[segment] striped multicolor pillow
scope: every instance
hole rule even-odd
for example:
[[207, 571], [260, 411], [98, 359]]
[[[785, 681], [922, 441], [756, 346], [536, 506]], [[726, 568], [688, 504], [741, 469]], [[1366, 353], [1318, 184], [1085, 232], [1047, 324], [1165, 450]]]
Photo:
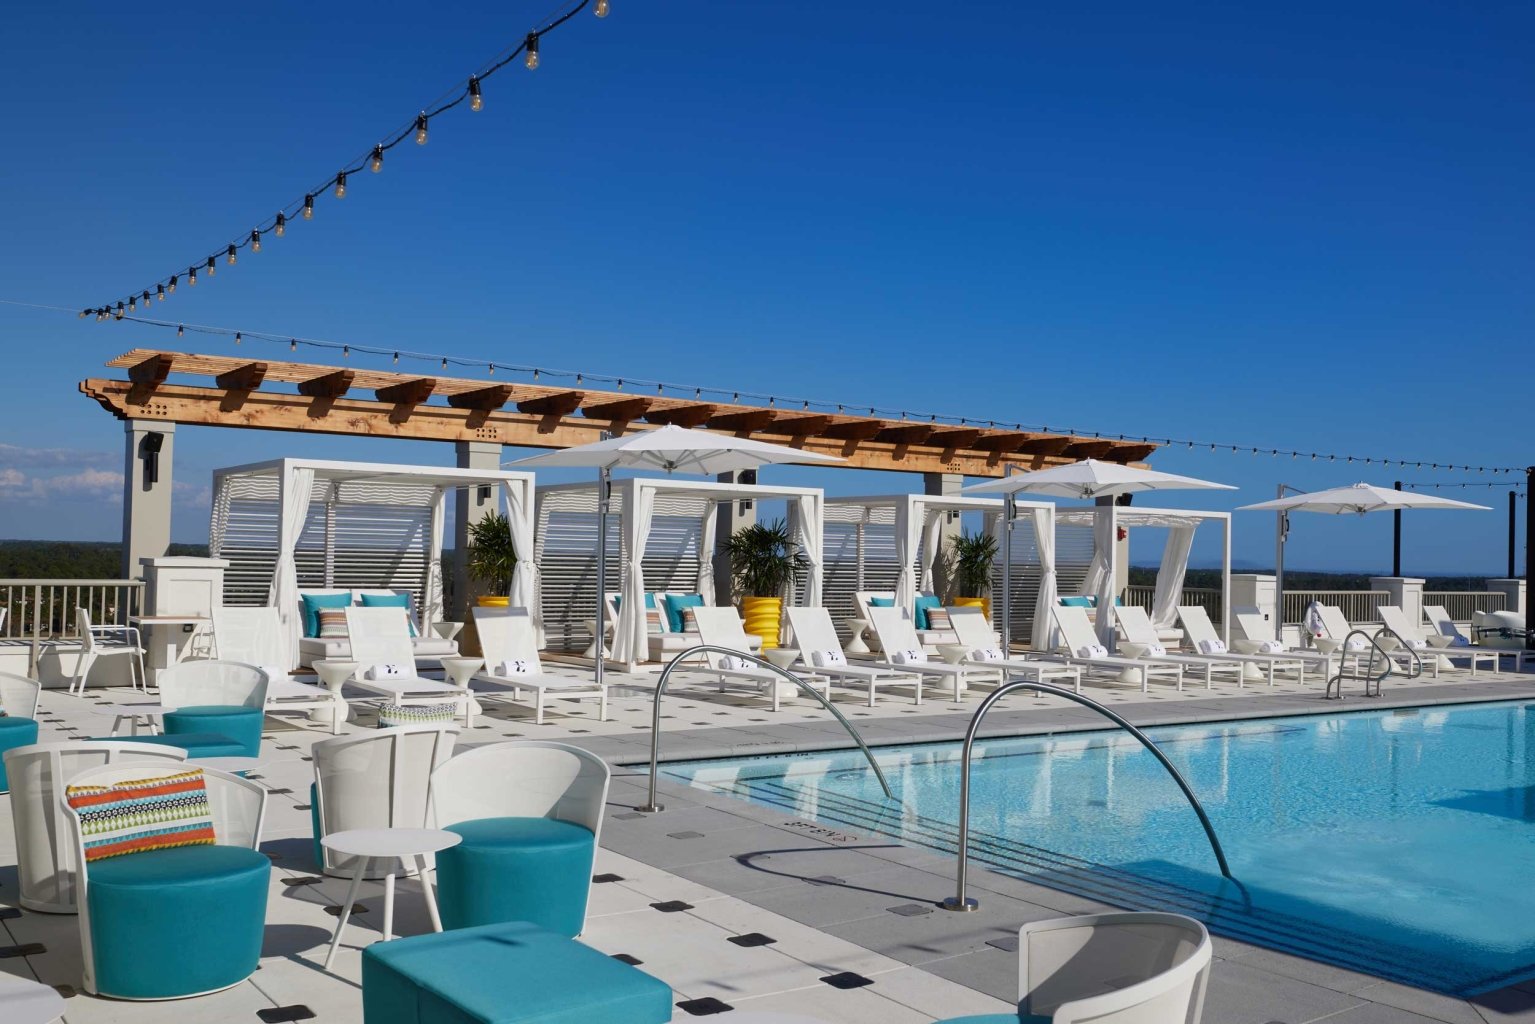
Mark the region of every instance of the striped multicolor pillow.
[[646, 618], [647, 632], [650, 634], [657, 634], [665, 631], [665, 626], [662, 617], [662, 613], [660, 609], [652, 608], [646, 608]]
[[456, 705], [451, 703], [426, 705], [412, 705], [406, 706], [385, 703], [379, 707], [378, 718], [378, 728], [405, 726], [452, 724], [456, 716]]
[[696, 617], [696, 613], [694, 607], [686, 607], [682, 609], [683, 632], [688, 633], [695, 634], [699, 632]]
[[171, 775], [122, 782], [107, 786], [66, 786], [66, 800], [78, 812], [87, 862], [116, 856], [184, 846], [214, 845], [216, 840], [203, 770], [199, 768]]
[[952, 623], [949, 611], [945, 608], [927, 608], [927, 622], [929, 630], [947, 631], [952, 629]]
[[322, 609], [317, 614], [319, 627], [317, 635], [321, 638], [336, 638], [343, 639], [349, 636], [345, 609]]

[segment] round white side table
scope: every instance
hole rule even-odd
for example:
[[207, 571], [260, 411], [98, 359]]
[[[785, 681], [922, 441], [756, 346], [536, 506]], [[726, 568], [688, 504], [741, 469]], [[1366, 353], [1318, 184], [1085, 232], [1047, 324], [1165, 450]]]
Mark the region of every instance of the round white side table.
[[449, 642], [453, 642], [464, 626], [463, 622], [443, 621], [432, 623], [431, 629], [442, 639]]
[[143, 719], [150, 735], [158, 735], [160, 731], [159, 718], [173, 709], [157, 703], [136, 703], [134, 704], [114, 704], [94, 705], [89, 708], [93, 713], [114, 716], [111, 732], [111, 736], [118, 736], [122, 721], [129, 721], [130, 735], [137, 736], [139, 732], [139, 720]]
[[854, 618], [845, 621], [851, 630], [851, 635], [843, 649], [845, 654], [867, 654], [872, 652], [863, 638], [869, 624], [868, 620], [861, 618]]
[[[324, 964], [326, 970], [331, 966], [353, 906], [363, 877], [371, 860], [385, 859], [403, 862], [407, 857], [417, 863], [424, 898], [434, 931], [442, 931], [440, 916], [428, 875], [427, 855], [459, 845], [461, 837], [454, 833], [435, 829], [386, 828], [346, 830], [323, 837], [320, 844], [338, 853], [356, 858], [356, 866]], [[383, 928], [383, 942], [392, 938], [395, 871], [385, 874], [385, 898]]]
[[[340, 697], [345, 683], [354, 676], [360, 666], [358, 662], [341, 659], [322, 659], [313, 662], [312, 667], [320, 679], [322, 685]], [[311, 721], [331, 725], [335, 712], [332, 708], [317, 708], [311, 710], [308, 717]], [[349, 704], [346, 712], [348, 721], [353, 716]]]
[[783, 648], [772, 648], [760, 654], [762, 658], [780, 669], [789, 670], [799, 658], [800, 652], [797, 648]]
[[[595, 661], [598, 656], [599, 642], [597, 635], [597, 621], [594, 617], [583, 620], [587, 630], [593, 634], [594, 639], [587, 649], [583, 653], [583, 657]], [[601, 649], [601, 657], [608, 658], [609, 652], [606, 646], [606, 626], [604, 627], [604, 635], [600, 638], [603, 642]]]
[[[445, 657], [440, 660], [445, 676], [454, 685], [468, 690], [471, 678], [485, 665], [484, 658], [458, 656], [456, 657]], [[471, 714], [477, 715], [482, 713], [483, 709], [479, 701], [471, 696], [469, 701]]]
[[970, 648], [966, 645], [954, 644], [943, 644], [938, 646], [938, 652], [947, 664], [956, 665], [964, 663], [970, 652]]

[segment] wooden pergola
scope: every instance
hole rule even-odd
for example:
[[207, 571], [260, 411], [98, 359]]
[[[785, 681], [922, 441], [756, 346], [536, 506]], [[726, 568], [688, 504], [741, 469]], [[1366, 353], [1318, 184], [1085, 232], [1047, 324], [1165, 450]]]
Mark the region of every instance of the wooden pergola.
[[[250, 428], [456, 442], [479, 441], [516, 447], [565, 448], [596, 441], [605, 430], [619, 433], [649, 425], [673, 424], [771, 440], [845, 459], [848, 468], [1002, 477], [1011, 465], [1031, 470], [1090, 457], [1128, 464], [1143, 461], [1158, 446], [1137, 441], [812, 411], [782, 407], [738, 404], [639, 393], [378, 371], [360, 368], [203, 355], [137, 348], [105, 364], [126, 371], [121, 378], [92, 378], [80, 382], [80, 391], [122, 420], [152, 420], [187, 425]], [[209, 384], [170, 382], [173, 375], [213, 379]]]

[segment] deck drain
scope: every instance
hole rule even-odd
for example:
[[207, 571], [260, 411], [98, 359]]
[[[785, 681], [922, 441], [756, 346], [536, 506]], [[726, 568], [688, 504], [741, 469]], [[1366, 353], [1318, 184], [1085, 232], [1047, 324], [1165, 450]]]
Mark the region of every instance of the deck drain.
[[726, 940], [738, 946], [750, 948], [774, 944], [778, 941], [760, 932], [755, 932], [731, 937]]
[[623, 953], [612, 954], [611, 958], [632, 966], [638, 966], [644, 963], [643, 961], [629, 954]]
[[668, 836], [675, 839], [684, 840], [703, 838], [705, 834], [697, 831], [685, 831], [676, 833], [669, 833]]
[[1019, 938], [1015, 935], [1011, 935], [992, 940], [988, 940], [986, 944], [999, 950], [1006, 952], [1016, 952], [1019, 947]]
[[263, 1009], [257, 1011], [258, 1018], [266, 1024], [281, 1024], [281, 1022], [292, 1022], [315, 1019], [317, 1014], [305, 1005], [298, 1004], [287, 1006]]
[[674, 913], [694, 909], [693, 905], [680, 900], [673, 900], [671, 901], [663, 901], [650, 904], [651, 908], [663, 913]]
[[624, 880], [623, 876], [613, 873], [603, 873], [592, 876], [592, 883], [610, 883], [622, 881]]
[[719, 1014], [733, 1010], [733, 1006], [714, 997], [704, 997], [704, 998], [682, 1001], [674, 1005], [691, 1015], [699, 1016]]
[[904, 917], [912, 917], [925, 915], [933, 912], [933, 907], [912, 903], [886, 908], [887, 912]]
[[834, 988], [846, 990], [868, 986], [874, 983], [871, 979], [852, 972], [843, 972], [818, 979]]

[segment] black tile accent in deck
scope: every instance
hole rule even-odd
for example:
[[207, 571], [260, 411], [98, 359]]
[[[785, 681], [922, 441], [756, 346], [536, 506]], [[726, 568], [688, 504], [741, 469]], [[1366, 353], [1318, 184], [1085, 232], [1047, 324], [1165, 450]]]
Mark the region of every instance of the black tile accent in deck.
[[0, 920], [6, 920], [18, 918], [22, 916], [22, 909], [13, 907], [0, 907]]
[[646, 817], [643, 813], [636, 811], [617, 813], [613, 814], [612, 817], [617, 820], [632, 820]]
[[852, 972], [844, 972], [819, 978], [820, 981], [838, 989], [846, 990], [868, 986], [874, 983], [871, 979]]
[[290, 886], [305, 886], [318, 884], [324, 881], [323, 876], [295, 876], [281, 879], [283, 885]]
[[922, 916], [933, 912], [933, 907], [914, 903], [910, 903], [887, 908], [888, 912], [899, 916], [908, 917]]
[[1019, 945], [1019, 940], [1017, 935], [1011, 935], [987, 941], [987, 945], [1005, 952], [1017, 952]]
[[704, 833], [693, 831], [684, 831], [676, 833], [669, 833], [668, 837], [680, 840], [687, 840], [705, 837]]
[[623, 881], [624, 877], [614, 873], [603, 873], [592, 876], [592, 883], [609, 883]]
[[693, 909], [693, 905], [680, 900], [657, 902], [649, 905], [654, 909], [663, 913], [675, 913]]
[[837, 876], [827, 875], [822, 876], [817, 876], [804, 879], [807, 884], [816, 885], [846, 885], [846, 880]]
[[[343, 909], [342, 905], [326, 906], [325, 911], [332, 916], [339, 917]], [[351, 914], [367, 913], [369, 908], [359, 903], [352, 905]]]
[[623, 953], [617, 954], [612, 954], [611, 958], [632, 966], [639, 966], [645, 962], [629, 954]]
[[290, 788], [272, 788], [267, 790], [270, 795], [283, 795], [290, 794], [294, 791]]
[[42, 954], [46, 952], [46, 947], [41, 943], [28, 943], [24, 944], [0, 947], [0, 959], [8, 959]]
[[301, 810], [312, 810], [312, 804], [297, 804], [294, 809]]
[[680, 1009], [691, 1015], [700, 1016], [718, 1014], [733, 1010], [733, 1006], [713, 997], [704, 997], [704, 998], [682, 1001], [674, 1004]]
[[266, 1024], [281, 1024], [281, 1022], [292, 1022], [315, 1019], [318, 1015], [305, 1005], [298, 1004], [287, 1006], [263, 1009], [257, 1011], [258, 1018]]
[[755, 932], [729, 937], [728, 941], [738, 946], [750, 948], [774, 944], [778, 941], [760, 932]]

